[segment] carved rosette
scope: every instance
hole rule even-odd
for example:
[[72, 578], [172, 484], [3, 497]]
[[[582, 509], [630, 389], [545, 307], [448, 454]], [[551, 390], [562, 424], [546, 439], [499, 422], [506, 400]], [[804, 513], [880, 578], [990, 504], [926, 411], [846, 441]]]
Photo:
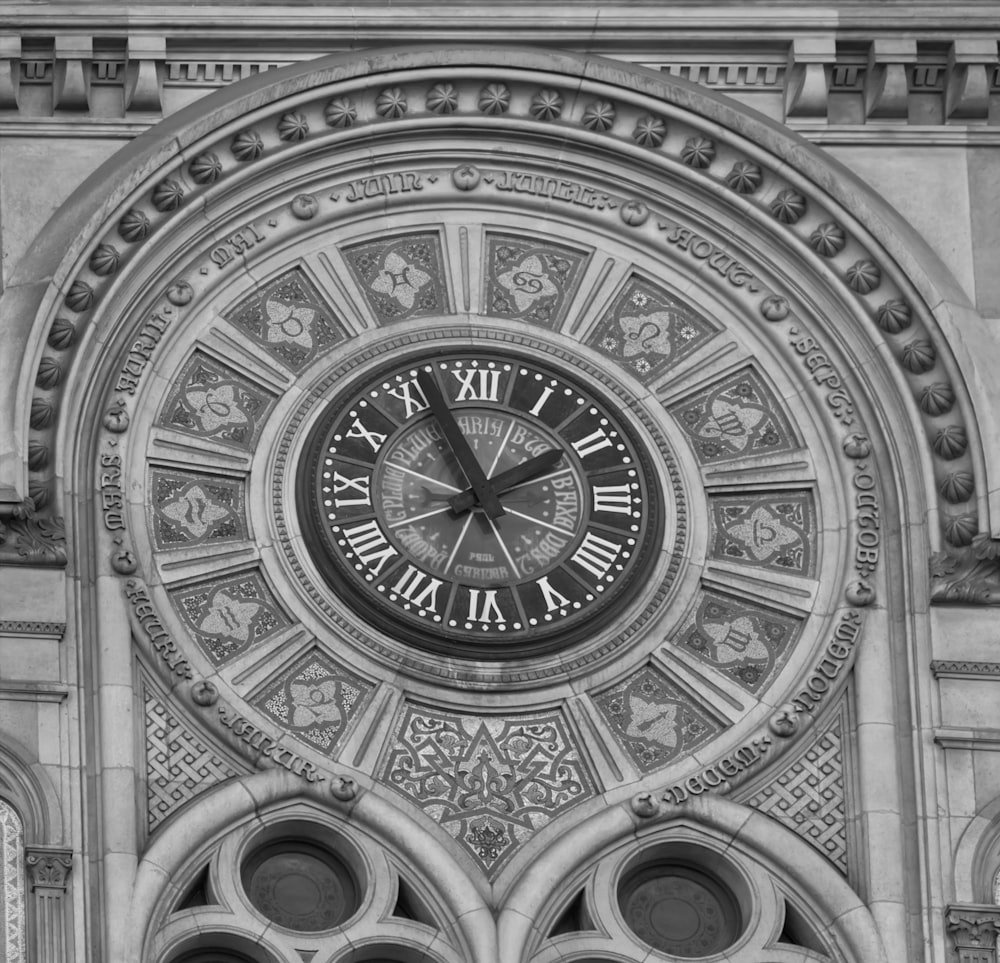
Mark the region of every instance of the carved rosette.
[[[439, 62], [440, 74], [427, 78], [426, 67], [409, 79], [405, 71], [346, 79], [317, 89], [314, 103], [300, 91], [294, 104], [276, 102], [270, 115], [264, 107], [254, 129], [209, 133], [189, 146], [189, 159], [181, 169], [173, 161], [150, 176], [149, 187], [86, 248], [93, 253], [76, 267], [63, 287], [66, 308], [79, 315], [78, 326], [87, 324], [107, 289], [109, 276], [116, 275], [143, 250], [143, 242], [167, 221], [195, 217], [202, 208], [197, 202], [264, 157], [290, 157], [297, 150], [335, 149], [337, 140], [359, 124], [380, 126], [382, 136], [392, 136], [388, 125], [433, 122], [447, 116], [481, 125], [507, 124], [510, 119], [534, 126], [533, 138], [572, 128], [580, 135], [647, 149], [650, 160], [669, 166], [683, 165], [696, 184], [725, 185], [740, 196], [739, 201], [795, 243], [807, 245], [829, 262], [851, 297], [863, 300], [872, 322], [891, 340], [906, 329], [910, 344], [893, 344], [894, 354], [918, 394], [927, 387], [919, 377], [935, 364], [936, 348], [919, 304], [908, 302], [895, 277], [893, 265], [859, 233], [849, 238], [841, 224], [849, 221], [823, 191], [813, 192], [783, 175], [781, 162], [749, 155], [716, 124], [709, 125], [671, 95], [666, 77], [663, 96], [626, 110], [619, 79], [604, 82], [591, 78], [592, 93], [578, 97], [578, 84], [553, 71], [547, 74], [510, 65], [455, 80]], [[942, 502], [956, 497], [966, 486], [943, 485], [945, 474], [968, 470], [967, 464], [950, 466], [938, 479]], [[249, 249], [237, 238], [234, 252], [220, 244], [215, 253], [226, 264]], [[50, 450], [57, 423], [36, 429], [38, 445]], [[314, 218], [313, 209], [288, 200], [286, 208], [298, 221]], [[921, 408], [930, 420], [939, 405], [936, 397], [951, 387], [936, 381], [935, 398]], [[63, 390], [47, 367], [38, 376], [56, 396]], [[711, 172], [717, 153], [732, 164], [727, 171]], [[53, 324], [53, 345], [64, 351], [69, 345]], [[938, 428], [928, 422], [928, 442]], [[633, 216], [622, 214], [625, 223], [635, 227]], [[384, 196], [392, 196], [399, 188], [387, 187]], [[47, 400], [58, 411], [58, 396]], [[878, 301], [868, 297], [878, 288]], [[46, 480], [35, 478], [36, 490]]]

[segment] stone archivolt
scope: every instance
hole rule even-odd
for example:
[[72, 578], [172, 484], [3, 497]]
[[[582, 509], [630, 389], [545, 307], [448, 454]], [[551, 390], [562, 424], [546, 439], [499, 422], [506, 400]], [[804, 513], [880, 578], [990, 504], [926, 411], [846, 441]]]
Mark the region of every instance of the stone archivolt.
[[[779, 135], [761, 132], [758, 143], [727, 130], [728, 110], [710, 97], [688, 110], [690, 91], [657, 80], [653, 96], [619, 84], [605, 66], [581, 80], [582, 60], [545, 72], [529, 54], [488, 72], [454, 52], [388, 57], [363, 77], [323, 72], [230, 107], [216, 130], [180, 135], [183, 151], [170, 156], [71, 251], [41, 311], [49, 336], [37, 359], [32, 479], [42, 489], [69, 454], [55, 449], [61, 422], [42, 411], [79, 412], [93, 426], [85, 463], [66, 467], [82, 492], [101, 479], [97, 572], [125, 575], [136, 617], [149, 631], [136, 642], [162, 674], [190, 677], [206, 731], [237, 738], [262, 768], [278, 756], [296, 790], [409, 811], [429, 837], [500, 889], [599, 807], [648, 794], [631, 812], [638, 821], [673, 811], [649, 794], [658, 786], [668, 802], [711, 807], [689, 796], [727, 793], [796, 747], [807, 718], [839, 697], [852, 670], [867, 605], [887, 597], [880, 513], [888, 510], [890, 404], [872, 396], [860, 358], [891, 357], [893, 379], [916, 392], [938, 386], [910, 430], [949, 507], [940, 538], [959, 549], [975, 529], [975, 475], [965, 426], [945, 384], [936, 322], [884, 248], [793, 163], [779, 161]], [[655, 574], [617, 621], [563, 652], [520, 660], [429, 657], [348, 610], [318, 576], [295, 512], [298, 454], [330, 391], [410, 351], [471, 345], [535, 353], [577, 369], [620, 406], [657, 461], [649, 480], [675, 496]], [[844, 870], [838, 725], [829, 726], [753, 803], [786, 822]], [[166, 815], [233, 771], [199, 736], [163, 748], [171, 709], [157, 702], [149, 708], [156, 835], [170, 833]], [[92, 334], [111, 316], [122, 319], [99, 345]], [[824, 830], [802, 812], [815, 804], [823, 810]]]

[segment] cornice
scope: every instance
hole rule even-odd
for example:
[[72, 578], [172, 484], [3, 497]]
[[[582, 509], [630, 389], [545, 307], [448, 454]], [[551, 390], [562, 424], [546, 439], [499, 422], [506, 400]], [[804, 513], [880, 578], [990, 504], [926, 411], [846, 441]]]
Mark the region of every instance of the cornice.
[[[572, 19], [544, 30], [533, 18], [531, 33], [520, 38], [619, 59], [746, 100], [821, 143], [990, 143], [990, 97], [1000, 92], [999, 31], [983, 35], [962, 25], [945, 31], [914, 31], [902, 20], [890, 29], [843, 33], [838, 25], [783, 24], [773, 32], [731, 28], [688, 34], [664, 14], [627, 36], [617, 31], [615, 17], [590, 23], [585, 37], [572, 34]], [[525, 18], [504, 10], [486, 14], [463, 34], [461, 26], [472, 6], [461, 5], [452, 21], [415, 14], [412, 23], [396, 18], [364, 27], [361, 19], [301, 33], [302, 19], [290, 13], [284, 26], [258, 30], [253, 22], [166, 20], [140, 32], [134, 23], [96, 27], [81, 16], [64, 23], [55, 18], [0, 34], [0, 124], [5, 135], [59, 136], [70, 128], [97, 137], [131, 137], [193, 99], [250, 78], [336, 52], [389, 43], [474, 40], [479, 45], [517, 40]], [[920, 115], [920, 125], [910, 124], [910, 114]]]
[[[483, 30], [500, 29], [507, 42], [520, 36], [547, 43], [582, 32], [590, 38], [597, 27], [604, 35], [627, 33], [646, 40], [659, 29], [715, 36], [728, 30], [785, 35], [819, 29], [858, 30], [901, 30], [912, 36], [938, 30], [996, 30], [996, 5], [988, 0], [972, 0], [946, 5], [928, 0], [869, 3], [859, 0], [806, 4], [788, 0], [747, 0], [721, 3], [704, 0], [672, 4], [619, 0], [615, 5], [565, 2], [541, 8], [531, 0], [513, 0], [487, 5], [460, 0], [444, 0], [436, 4], [409, 2], [327, 3], [320, 7], [312, 3], [259, 4], [250, 7], [237, 0], [207, 3], [7, 3], [2, 5], [8, 29], [51, 29], [53, 22], [76, 29], [101, 28], [101, 32], [161, 28], [166, 26], [197, 27], [199, 36], [208, 37], [211, 33], [246, 36], [262, 30], [269, 40], [276, 35], [315, 37], [315, 30], [349, 31], [358, 41], [365, 41], [365, 30], [404, 36], [418, 29], [422, 37], [483, 38]], [[239, 7], [238, 23], [233, 21], [232, 10]]]

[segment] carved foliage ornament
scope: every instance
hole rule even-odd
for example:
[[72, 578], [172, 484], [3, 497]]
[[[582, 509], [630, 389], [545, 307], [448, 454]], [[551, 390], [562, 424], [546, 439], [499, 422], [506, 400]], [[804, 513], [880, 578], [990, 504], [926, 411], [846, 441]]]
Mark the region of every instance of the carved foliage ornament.
[[952, 904], [947, 908], [945, 918], [946, 928], [960, 963], [995, 963], [997, 934], [1000, 930], [1000, 907], [984, 905], [964, 904]]
[[39, 848], [27, 848], [26, 853], [26, 862], [29, 880], [33, 891], [44, 888], [65, 891], [68, 879], [73, 863], [73, 855], [71, 850]]

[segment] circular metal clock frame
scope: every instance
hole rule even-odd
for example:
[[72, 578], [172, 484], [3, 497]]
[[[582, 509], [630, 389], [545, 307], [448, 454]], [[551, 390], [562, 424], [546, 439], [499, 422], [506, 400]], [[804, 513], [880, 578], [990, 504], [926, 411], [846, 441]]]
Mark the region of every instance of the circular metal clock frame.
[[[409, 351], [338, 392], [310, 431], [298, 463], [296, 500], [299, 520], [308, 549], [329, 588], [367, 622], [400, 641], [440, 655], [477, 660], [512, 659], [552, 653], [601, 631], [641, 592], [656, 565], [664, 533], [664, 495], [646, 446], [619, 407], [553, 358], [485, 345], [481, 347]], [[479, 489], [473, 476], [481, 462]]]

